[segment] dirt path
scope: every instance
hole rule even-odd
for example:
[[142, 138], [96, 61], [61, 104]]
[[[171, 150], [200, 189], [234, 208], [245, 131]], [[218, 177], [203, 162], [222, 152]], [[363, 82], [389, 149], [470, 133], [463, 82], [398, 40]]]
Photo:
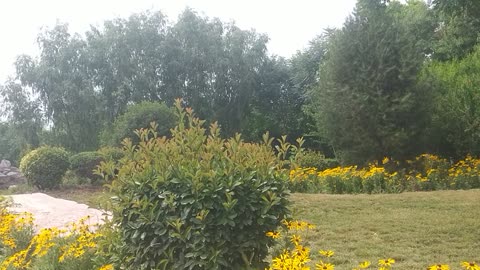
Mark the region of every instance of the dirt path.
[[42, 228], [57, 227], [62, 228], [66, 227], [69, 223], [78, 221], [80, 219], [89, 216], [88, 223], [92, 225], [103, 223], [104, 215], [103, 211], [91, 208], [84, 204], [80, 204], [76, 202], [52, 197], [42, 193], [29, 194], [11, 195], [13, 206], [8, 209], [14, 212], [27, 212], [32, 213], [35, 219], [36, 229], [38, 230]]

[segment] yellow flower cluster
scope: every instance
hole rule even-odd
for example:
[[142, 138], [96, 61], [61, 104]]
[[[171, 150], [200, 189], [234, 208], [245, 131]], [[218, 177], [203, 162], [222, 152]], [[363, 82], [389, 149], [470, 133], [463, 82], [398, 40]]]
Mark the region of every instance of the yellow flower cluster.
[[476, 177], [480, 175], [480, 159], [473, 158], [473, 157], [469, 155], [463, 160], [461, 160], [454, 164], [448, 171], [449, 176], [451, 177], [468, 176], [472, 176]]
[[386, 158], [376, 164], [371, 164], [366, 167], [360, 168], [356, 166], [340, 166], [319, 171], [315, 168], [310, 167], [304, 168], [300, 167], [290, 170], [289, 177], [292, 191], [297, 192], [329, 192], [334, 193], [389, 192], [410, 191], [444, 189], [457, 189], [480, 188], [480, 158], [475, 158], [469, 155], [463, 159], [453, 164], [447, 160], [431, 154], [422, 154], [414, 159], [407, 161], [401, 167], [399, 162]]
[[15, 249], [18, 245], [12, 235], [16, 232], [23, 231], [29, 233], [33, 233], [33, 219], [32, 215], [28, 213], [16, 214], [11, 213], [0, 207], [0, 247], [3, 245], [11, 249]]
[[297, 270], [308, 270], [311, 268], [305, 265], [310, 261], [309, 254], [310, 250], [307, 248], [300, 245], [296, 245], [294, 250], [290, 251], [286, 250], [281, 254], [279, 256], [272, 259], [272, 263], [269, 270], [284, 270], [288, 269]]
[[[307, 264], [311, 261], [310, 256], [310, 249], [302, 244], [302, 237], [297, 233], [315, 228], [313, 224], [304, 221], [294, 220], [284, 220], [282, 222], [286, 229], [283, 237], [287, 239], [289, 244], [294, 246], [290, 249], [284, 248], [278, 256], [273, 258], [269, 268], [266, 270], [310, 270], [311, 268]], [[334, 265], [327, 262], [321, 261], [315, 264], [316, 269], [334, 270]], [[319, 253], [327, 258], [333, 257], [334, 252], [330, 250], [323, 250]], [[267, 232], [266, 235], [278, 240], [281, 236], [280, 232]], [[295, 232], [290, 235], [291, 231]]]
[[73, 238], [73, 241], [70, 241], [67, 245], [60, 247], [61, 254], [58, 259], [60, 263], [67, 258], [78, 258], [85, 254], [87, 251], [96, 247], [96, 239], [102, 235], [91, 231], [90, 226], [86, 224], [87, 217], [82, 219], [77, 223], [71, 223], [69, 234], [68, 238]]
[[[94, 254], [96, 246], [96, 242], [101, 235], [91, 230], [90, 226], [86, 224], [87, 217], [77, 223], [73, 223], [66, 229], [51, 228], [45, 229], [41, 229], [38, 234], [32, 237], [27, 247], [14, 253], [8, 257], [2, 262], [0, 262], [0, 270], [15, 269], [25, 269], [34, 265], [36, 260], [49, 254], [53, 256], [60, 264], [67, 259], [78, 259], [85, 256]], [[10, 227], [20, 225], [18, 226], [27, 225], [33, 228], [33, 219], [31, 215], [26, 214], [21, 217], [9, 213], [5, 210], [1, 210], [0, 214], [1, 216], [0, 238], [4, 244], [8, 242], [8, 247], [12, 248], [16, 246], [12, 234], [12, 230]], [[113, 270], [113, 265], [106, 265], [99, 269], [106, 270]]]
[[312, 224], [304, 221], [296, 220], [286, 221], [288, 220], [284, 220], [283, 219], [282, 224], [286, 226], [288, 230], [297, 230], [301, 231], [315, 228], [315, 225]]
[[[326, 169], [322, 171], [317, 171], [317, 169], [312, 167], [304, 168], [298, 168], [291, 170], [289, 174], [290, 178], [290, 181], [294, 182], [306, 180], [312, 177], [317, 177], [321, 179], [328, 177], [339, 177], [343, 178], [354, 177], [360, 177], [361, 179], [365, 179], [373, 176], [378, 175], [392, 176], [393, 175], [387, 173], [384, 167], [380, 167], [373, 164], [370, 164], [368, 167], [360, 169], [356, 166], [338, 167]], [[396, 174], [394, 172], [393, 176]]]

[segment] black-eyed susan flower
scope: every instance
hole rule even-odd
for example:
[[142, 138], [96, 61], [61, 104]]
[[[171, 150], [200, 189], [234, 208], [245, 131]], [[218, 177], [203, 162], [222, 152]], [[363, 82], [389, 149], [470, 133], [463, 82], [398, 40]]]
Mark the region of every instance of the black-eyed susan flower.
[[274, 231], [270, 231], [266, 233], [266, 236], [270, 237], [274, 239], [276, 239], [280, 237], [280, 232]]
[[98, 269], [100, 270], [114, 270], [114, 268], [112, 264], [106, 264], [108, 265], [103, 265], [103, 266]]
[[333, 256], [334, 255], [334, 251], [330, 250], [320, 250], [319, 253], [320, 254], [325, 257], [329, 258]]
[[301, 241], [301, 237], [298, 235], [292, 235], [291, 238], [291, 242], [295, 245], [299, 245], [300, 241]]
[[478, 265], [474, 262], [468, 262], [466, 261], [461, 263], [462, 267], [466, 269], [467, 270], [480, 270], [480, 266]]
[[388, 157], [384, 157], [382, 160], [382, 165], [384, 165], [390, 161]]
[[325, 263], [322, 261], [319, 262], [319, 263], [315, 265], [317, 267], [314, 269], [319, 270], [334, 270], [334, 265], [329, 263]]
[[371, 264], [371, 262], [369, 261], [364, 261], [359, 264], [359, 268], [364, 269], [368, 268]]
[[390, 267], [391, 265], [395, 263], [395, 260], [391, 258], [386, 258], [388, 259], [383, 259], [379, 260], [378, 264], [380, 265], [378, 266], [386, 266]]

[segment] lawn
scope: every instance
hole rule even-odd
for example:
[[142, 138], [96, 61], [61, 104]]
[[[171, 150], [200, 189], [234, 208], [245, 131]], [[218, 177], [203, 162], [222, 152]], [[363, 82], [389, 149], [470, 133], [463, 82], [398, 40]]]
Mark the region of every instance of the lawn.
[[313, 194], [292, 194], [294, 216], [318, 225], [313, 231], [306, 236], [314, 258], [319, 259], [317, 251], [321, 249], [327, 249], [335, 251], [335, 255], [331, 261], [340, 269], [352, 269], [358, 261], [369, 260], [376, 263], [380, 258], [390, 257], [396, 260], [395, 269], [425, 269], [430, 265], [440, 263], [450, 265], [451, 269], [461, 269], [460, 262], [467, 260], [480, 260], [480, 190], [470, 190], [466, 191], [444, 191], [395, 194], [367, 195], [335, 195]]
[[[430, 265], [439, 263], [450, 265], [451, 269], [461, 269], [460, 261], [480, 261], [480, 190], [460, 191], [411, 192], [402, 194], [358, 195], [291, 194], [293, 214], [295, 218], [314, 223], [317, 227], [304, 236], [304, 243], [311, 248], [314, 261], [320, 259], [317, 250], [334, 250], [335, 254], [330, 261], [336, 265], [336, 269], [352, 269], [359, 261], [368, 260], [375, 264], [380, 258], [393, 258], [397, 261], [392, 269], [425, 269]], [[80, 188], [76, 187], [47, 192], [51, 196], [72, 200], [98, 208], [105, 204], [111, 195], [100, 187]]]

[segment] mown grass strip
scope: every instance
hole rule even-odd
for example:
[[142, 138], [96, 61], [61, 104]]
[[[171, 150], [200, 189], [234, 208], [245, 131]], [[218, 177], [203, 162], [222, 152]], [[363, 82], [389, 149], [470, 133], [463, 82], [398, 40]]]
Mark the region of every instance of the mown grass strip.
[[395, 269], [425, 269], [430, 265], [438, 263], [449, 264], [452, 269], [461, 269], [459, 262], [469, 260], [480, 260], [480, 190], [456, 191], [417, 192], [397, 194], [359, 195], [292, 194], [291, 198], [293, 202], [292, 208], [296, 218], [309, 221], [318, 226], [305, 237], [312, 251], [313, 258], [319, 258], [317, 251], [321, 249], [327, 249], [335, 251], [335, 255], [332, 261], [339, 269], [352, 269], [359, 262], [363, 260], [369, 260], [376, 263], [380, 258], [392, 257], [396, 260]]

